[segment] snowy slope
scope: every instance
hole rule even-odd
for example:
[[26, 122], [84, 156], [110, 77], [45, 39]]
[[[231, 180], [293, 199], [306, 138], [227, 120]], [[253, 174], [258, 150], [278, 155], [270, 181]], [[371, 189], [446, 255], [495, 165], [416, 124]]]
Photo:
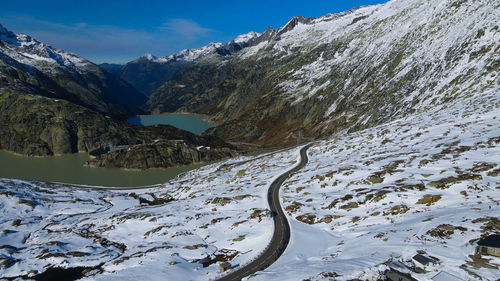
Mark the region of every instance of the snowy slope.
[[[286, 181], [282, 189], [282, 203], [289, 217], [292, 233], [291, 241], [283, 256], [272, 266], [248, 280], [328, 280], [332, 275], [341, 281], [356, 278], [376, 280], [386, 268], [386, 261], [410, 258], [420, 249], [442, 261], [439, 268], [465, 279], [495, 280], [500, 264], [499, 258], [474, 256], [476, 241], [482, 236], [500, 230], [498, 197], [500, 185], [500, 97], [497, 92], [488, 91], [474, 96], [463, 102], [450, 103], [447, 109], [429, 111], [355, 133], [334, 136], [329, 140], [316, 142], [309, 152], [309, 162], [305, 168]], [[1, 259], [12, 266], [0, 269], [1, 276], [33, 275], [47, 266], [68, 267], [102, 265], [103, 272], [91, 271], [88, 280], [115, 280], [125, 278], [169, 278], [184, 280], [208, 280], [218, 275], [218, 264], [227, 259], [233, 265], [247, 263], [264, 249], [271, 237], [273, 227], [266, 200], [267, 188], [272, 180], [295, 164], [298, 158], [298, 148], [256, 158], [237, 159], [188, 172], [160, 188], [138, 191], [100, 191], [3, 179], [0, 183], [1, 237]], [[428, 280], [435, 272], [413, 275], [420, 280]], [[213, 261], [206, 268], [200, 263]]]
[[9, 44], [0, 45], [0, 51], [8, 55], [12, 58], [24, 64], [35, 67], [44, 72], [50, 72], [56, 66], [68, 69], [75, 72], [82, 73], [89, 71], [88, 67], [95, 66], [90, 62], [73, 54], [54, 48], [44, 43], [40, 42], [28, 35], [24, 34], [15, 34], [9, 31], [0, 25], [0, 40], [1, 40]]
[[[462, 3], [458, 1], [433, 1], [409, 0], [401, 1], [396, 0], [382, 5], [363, 7], [346, 13], [330, 15], [310, 20], [304, 23], [299, 22], [290, 30], [285, 32], [275, 41], [269, 43], [274, 51], [286, 56], [297, 54], [291, 51], [299, 47], [301, 52], [306, 52], [323, 44], [335, 44], [337, 40], [342, 40], [342, 46], [334, 52], [332, 57], [325, 59], [326, 55], [318, 57], [315, 61], [289, 73], [289, 80], [279, 83], [283, 90], [297, 102], [306, 97], [315, 96], [321, 90], [328, 89], [334, 85], [316, 83], [329, 76], [334, 67], [354, 61], [363, 63], [366, 72], [369, 68], [380, 67], [387, 70], [391, 67], [391, 77], [384, 82], [389, 84], [394, 80], [407, 76], [411, 71], [417, 72], [418, 78], [412, 83], [417, 84], [414, 91], [406, 94], [403, 100], [411, 102], [416, 97], [426, 105], [430, 103], [429, 98], [436, 93], [447, 94], [458, 88], [458, 94], [473, 86], [472, 91], [487, 86], [488, 79], [480, 79], [485, 75], [497, 76], [495, 72], [490, 74], [485, 67], [490, 62], [498, 59], [498, 43], [500, 39], [498, 2], [485, 0]], [[395, 60], [393, 65], [386, 65], [387, 60]], [[450, 83], [456, 79], [457, 87]], [[277, 32], [285, 31], [287, 25]], [[424, 66], [429, 69], [420, 70]], [[330, 109], [325, 115], [332, 113]], [[367, 87], [362, 84], [357, 87]]]
[[[104, 262], [102, 273], [91, 280], [128, 279], [132, 276], [137, 279], [162, 280], [167, 276], [173, 280], [185, 280], [186, 276], [191, 280], [206, 280], [218, 274], [218, 266], [215, 260], [207, 267], [203, 267], [202, 262], [212, 259], [228, 259], [234, 264], [242, 264], [259, 254], [271, 239], [273, 228], [272, 220], [267, 209], [267, 189], [273, 178], [284, 172], [299, 159], [295, 150], [285, 154], [273, 154], [248, 162], [239, 162], [247, 159], [237, 159], [220, 164], [207, 166], [195, 171], [189, 172], [159, 188], [140, 191], [102, 191], [26, 182], [5, 179], [0, 181], [0, 229], [4, 230], [0, 235], [0, 263], [13, 262], [8, 269], [0, 265], [0, 277], [19, 276], [43, 271], [46, 266], [72, 267], [81, 266], [95, 266]], [[140, 199], [153, 200], [152, 194], [161, 200], [172, 198], [171, 202], [148, 205], [140, 203]]]
[[[345, 67], [354, 62], [358, 64], [360, 69], [351, 69], [357, 74], [369, 74], [371, 69], [379, 68], [387, 71], [381, 91], [390, 86], [393, 82], [405, 77], [412, 79], [413, 87], [412, 92], [402, 88], [395, 94], [402, 95], [404, 103], [410, 103], [417, 98], [422, 106], [430, 105], [434, 95], [456, 95], [490, 86], [492, 81], [498, 74], [495, 68], [489, 70], [486, 66], [499, 59], [500, 30], [498, 26], [500, 19], [498, 3], [488, 0], [463, 2], [451, 1], [393, 0], [386, 4], [362, 7], [348, 12], [299, 21], [291, 27], [291, 21], [276, 32], [280, 35], [264, 44], [260, 44], [242, 52], [241, 57], [249, 57], [245, 52], [261, 54], [260, 58], [272, 56], [297, 56], [297, 52], [306, 53], [325, 44], [335, 47], [320, 53], [311, 61], [287, 73], [288, 79], [278, 83], [285, 97], [293, 98], [295, 103], [307, 98], [321, 99], [321, 94], [339, 96], [345, 92], [328, 81], [335, 69], [340, 66]], [[343, 85], [346, 90], [353, 82], [359, 91], [369, 87], [368, 82], [353, 81], [358, 77], [354, 77]], [[325, 117], [333, 117], [336, 108], [333, 103], [325, 113]], [[271, 52], [257, 52], [271, 47]], [[486, 75], [493, 79], [481, 79]], [[351, 92], [349, 99], [355, 98]], [[393, 62], [388, 65], [388, 60]]]
[[[330, 140], [317, 143], [309, 152], [310, 160], [307, 166], [284, 185], [282, 200], [291, 220], [292, 232], [291, 244], [279, 261], [251, 280], [330, 280], [327, 276], [337, 276], [336, 280], [348, 280], [358, 278], [362, 280], [378, 280], [387, 267], [382, 264], [392, 260], [410, 260], [420, 249], [440, 260], [441, 264], [437, 269], [449, 272], [465, 280], [479, 279], [495, 280], [499, 277], [500, 258], [484, 256], [483, 264], [475, 255], [476, 241], [482, 236], [500, 231], [498, 217], [500, 213], [500, 95], [496, 92], [483, 92], [470, 102], [452, 104], [446, 109], [412, 116], [370, 129], [346, 135], [338, 135]], [[438, 272], [432, 271], [426, 274], [412, 274], [419, 280], [429, 280]]]

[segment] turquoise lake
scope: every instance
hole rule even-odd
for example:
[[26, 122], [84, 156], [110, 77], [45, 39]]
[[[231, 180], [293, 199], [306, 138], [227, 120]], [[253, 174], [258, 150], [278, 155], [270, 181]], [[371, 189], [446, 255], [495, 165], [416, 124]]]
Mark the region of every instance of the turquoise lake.
[[129, 118], [126, 122], [136, 125], [148, 126], [157, 125], [171, 125], [178, 128], [200, 135], [206, 130], [214, 126], [211, 122], [206, 119], [206, 116], [193, 114], [175, 113], [166, 113], [168, 114], [150, 115], [140, 115]]

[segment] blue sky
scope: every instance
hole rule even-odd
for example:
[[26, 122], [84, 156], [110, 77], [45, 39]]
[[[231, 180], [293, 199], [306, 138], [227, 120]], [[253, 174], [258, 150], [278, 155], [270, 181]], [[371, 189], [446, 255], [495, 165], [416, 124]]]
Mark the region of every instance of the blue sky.
[[17, 33], [26, 33], [57, 48], [72, 52], [98, 63], [105, 62], [124, 63], [146, 53], [151, 53], [157, 56], [165, 56], [183, 49], [200, 47], [211, 42], [220, 42], [225, 43], [240, 34], [252, 31], [262, 32], [270, 26], [277, 28], [285, 24], [292, 17], [298, 15], [310, 17], [345, 11], [355, 7], [386, 2], [386, 0], [347, 0], [343, 1], [327, 0], [300, 0], [278, 1], [267, 0], [241, 1], [193, 1], [166, 1], [96, 0], [76, 1], [4, 0], [0, 12], [0, 23], [8, 29]]

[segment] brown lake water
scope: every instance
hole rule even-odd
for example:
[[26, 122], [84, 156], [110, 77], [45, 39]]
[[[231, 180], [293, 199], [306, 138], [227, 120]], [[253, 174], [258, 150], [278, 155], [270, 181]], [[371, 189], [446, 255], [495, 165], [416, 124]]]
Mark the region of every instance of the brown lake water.
[[[95, 168], [84, 167], [84, 164], [90, 159], [87, 153], [79, 153], [61, 156], [37, 157], [18, 156], [7, 152], [0, 152], [0, 178], [7, 178], [27, 180], [103, 186], [125, 187], [142, 186], [163, 183], [173, 178], [179, 174], [203, 166], [201, 165], [193, 165], [163, 169], [154, 169], [139, 171], [131, 171], [119, 169]], [[147, 115], [134, 116], [128, 120], [129, 123], [146, 126], [161, 124], [167, 124], [198, 134], [213, 126], [211, 122], [207, 121], [205, 116], [193, 114], [173, 113], [169, 114]]]
[[57, 182], [76, 184], [104, 186], [124, 187], [141, 186], [163, 183], [173, 178], [181, 173], [200, 167], [202, 165], [193, 165], [163, 169], [153, 169], [141, 171], [131, 171], [119, 169], [97, 168], [84, 167], [85, 162], [90, 159], [87, 153], [79, 153], [60, 156], [42, 157], [36, 157], [19, 156], [6, 152], [0, 152], [0, 178], [9, 178], [38, 181]]

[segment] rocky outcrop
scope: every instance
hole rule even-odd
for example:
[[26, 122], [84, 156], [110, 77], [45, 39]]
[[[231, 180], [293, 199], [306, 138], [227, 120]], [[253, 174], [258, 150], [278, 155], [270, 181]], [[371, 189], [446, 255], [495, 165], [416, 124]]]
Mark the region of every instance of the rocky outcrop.
[[200, 163], [204, 163], [223, 159], [238, 156], [237, 152], [228, 148], [211, 148], [202, 146], [198, 147], [191, 145], [181, 141], [160, 141], [151, 144], [137, 145], [100, 155], [92, 159], [88, 162], [88, 166], [95, 167], [120, 168], [135, 169], [163, 168]]
[[135, 135], [133, 131], [125, 128], [110, 118], [81, 106], [62, 100], [33, 95], [25, 95], [10, 91], [3, 91], [0, 95], [0, 145], [1, 149], [29, 156], [44, 156], [48, 155], [72, 153], [80, 151], [90, 151], [109, 143], [126, 143], [141, 141]]

